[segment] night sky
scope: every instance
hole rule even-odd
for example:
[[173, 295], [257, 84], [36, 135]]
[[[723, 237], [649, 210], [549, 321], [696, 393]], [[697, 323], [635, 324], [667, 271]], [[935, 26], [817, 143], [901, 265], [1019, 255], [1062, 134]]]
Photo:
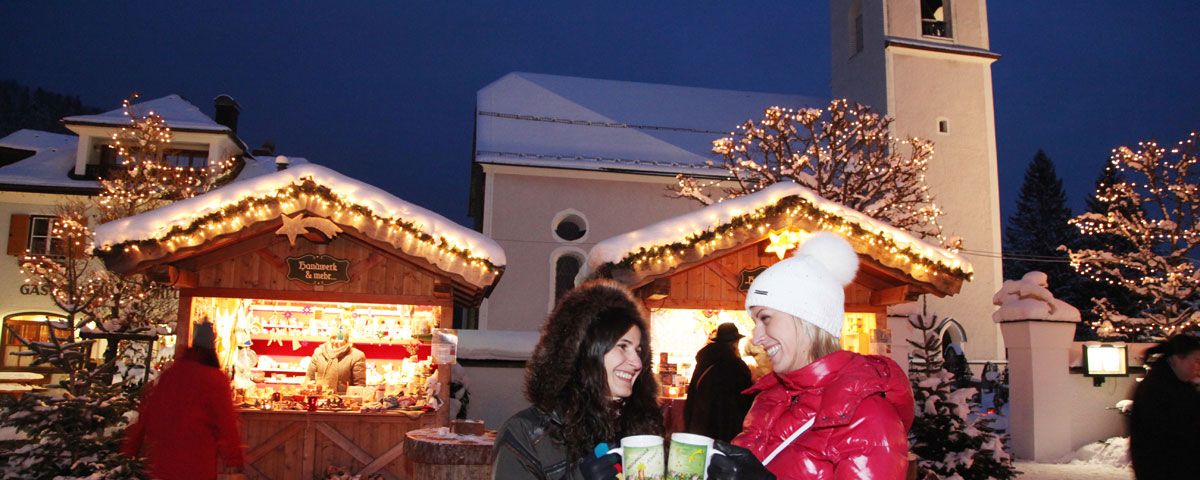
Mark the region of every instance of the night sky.
[[[211, 116], [213, 96], [230, 93], [242, 106], [239, 135], [252, 147], [273, 139], [280, 153], [304, 157], [389, 190], [396, 195], [466, 224], [475, 92], [508, 72], [518, 71], [825, 97], [830, 95], [828, 4], [816, 0], [779, 2], [601, 2], [530, 6], [535, 2], [372, 2], [370, 7], [335, 1], [321, 6], [255, 2], [206, 2], [180, 7], [161, 2], [6, 2], [0, 5], [0, 78], [81, 97], [86, 104], [112, 110], [134, 89], [148, 99], [178, 92]], [[1070, 205], [1078, 212], [1112, 147], [1153, 138], [1172, 143], [1200, 125], [1199, 3], [1190, 1], [1116, 2], [997, 0], [989, 5], [991, 49], [1002, 56], [993, 66], [1003, 215], [1010, 215], [1026, 166], [1039, 147], [1048, 153], [1065, 179]]]

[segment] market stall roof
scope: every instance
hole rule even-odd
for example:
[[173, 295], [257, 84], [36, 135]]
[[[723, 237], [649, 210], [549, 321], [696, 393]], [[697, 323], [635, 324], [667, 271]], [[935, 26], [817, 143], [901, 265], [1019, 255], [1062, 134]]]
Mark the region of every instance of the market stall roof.
[[302, 217], [301, 213], [328, 219], [337, 225], [350, 228], [367, 238], [387, 245], [409, 256], [420, 258], [480, 290], [489, 290], [502, 273], [506, 262], [504, 250], [491, 239], [428, 210], [400, 199], [383, 190], [321, 166], [309, 163], [231, 183], [204, 194], [138, 215], [103, 224], [96, 228], [94, 246], [109, 268], [120, 273], [142, 271], [158, 263], [177, 260], [193, 252], [202, 250], [216, 239], [267, 226], [273, 227]]
[[970, 279], [973, 272], [971, 263], [957, 253], [929, 243], [902, 230], [847, 207], [824, 199], [811, 190], [792, 182], [781, 182], [754, 193], [734, 198], [630, 232], [598, 242], [589, 252], [589, 270], [610, 276], [628, 284], [637, 286], [747, 245], [768, 239], [772, 233], [787, 229], [836, 231], [848, 239], [858, 254], [871, 258], [882, 267], [925, 286], [928, 293], [950, 295], [958, 292], [963, 281]]

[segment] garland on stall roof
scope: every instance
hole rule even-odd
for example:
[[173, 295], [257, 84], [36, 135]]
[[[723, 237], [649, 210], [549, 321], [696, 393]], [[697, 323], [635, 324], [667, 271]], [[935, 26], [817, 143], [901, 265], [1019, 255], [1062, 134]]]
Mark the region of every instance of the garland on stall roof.
[[332, 191], [329, 187], [317, 184], [312, 177], [303, 177], [300, 184], [294, 183], [280, 189], [266, 197], [249, 197], [193, 220], [186, 226], [174, 226], [165, 234], [156, 238], [126, 241], [111, 247], [110, 252], [123, 247], [124, 251], [137, 250], [159, 243], [172, 243], [181, 238], [185, 238], [230, 218], [244, 214], [256, 209], [278, 204], [283, 197], [297, 198], [305, 194], [312, 195], [339, 208], [374, 221], [386, 224], [393, 228], [397, 228], [419, 241], [437, 247], [441, 252], [452, 255], [469, 264], [480, 266], [491, 273], [498, 273], [499, 268], [486, 258], [472, 255], [471, 250], [453, 245], [442, 237], [436, 237], [419, 229], [414, 222], [379, 215], [369, 208], [346, 200]]
[[637, 269], [644, 263], [659, 263], [684, 256], [685, 252], [700, 249], [702, 254], [715, 249], [715, 242], [727, 236], [735, 235], [739, 231], [756, 230], [762, 233], [773, 226], [763, 220], [781, 215], [791, 218], [799, 214], [815, 222], [822, 228], [837, 230], [860, 239], [866, 239], [871, 245], [882, 245], [901, 261], [911, 263], [918, 270], [926, 270], [935, 276], [942, 272], [969, 281], [973, 274], [960, 267], [953, 266], [928, 258], [912, 247], [898, 245], [896, 241], [885, 234], [869, 230], [856, 223], [825, 211], [798, 195], [792, 195], [781, 199], [776, 203], [736, 217], [716, 227], [692, 234], [677, 242], [649, 247], [642, 247], [618, 261], [616, 265], [623, 268]]

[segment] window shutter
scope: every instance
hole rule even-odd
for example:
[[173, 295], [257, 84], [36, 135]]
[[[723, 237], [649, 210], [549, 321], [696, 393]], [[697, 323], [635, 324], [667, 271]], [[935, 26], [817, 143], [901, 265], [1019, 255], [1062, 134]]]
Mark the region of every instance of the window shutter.
[[26, 214], [12, 214], [11, 217], [7, 251], [8, 255], [19, 257], [25, 255], [28, 248], [29, 226], [30, 215]]

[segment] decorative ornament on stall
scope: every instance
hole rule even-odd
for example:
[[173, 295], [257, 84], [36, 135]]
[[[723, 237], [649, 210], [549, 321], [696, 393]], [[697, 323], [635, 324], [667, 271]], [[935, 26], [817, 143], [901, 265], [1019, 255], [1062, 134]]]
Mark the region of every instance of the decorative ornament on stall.
[[343, 230], [327, 218], [319, 217], [306, 217], [302, 214], [298, 214], [294, 217], [290, 217], [285, 214], [281, 214], [282, 226], [274, 232], [279, 235], [286, 235], [291, 246], [295, 246], [296, 237], [306, 235], [309, 228], [317, 230], [327, 237], [331, 239]]
[[769, 245], [763, 250], [767, 253], [775, 253], [780, 260], [784, 258], [787, 252], [797, 247], [802, 241], [803, 237], [803, 233], [797, 230], [781, 229], [782, 230], [772, 231], [769, 235]]

